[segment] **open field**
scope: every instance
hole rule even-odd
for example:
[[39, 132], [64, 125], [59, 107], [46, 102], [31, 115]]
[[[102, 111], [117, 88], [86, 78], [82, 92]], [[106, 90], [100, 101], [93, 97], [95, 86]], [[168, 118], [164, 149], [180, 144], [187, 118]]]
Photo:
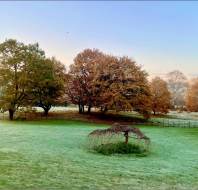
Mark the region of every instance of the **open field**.
[[152, 143], [150, 155], [146, 157], [124, 156], [105, 156], [88, 152], [85, 146], [88, 133], [96, 128], [107, 126], [107, 125], [98, 124], [76, 121], [49, 121], [22, 122], [1, 122], [0, 127], [0, 189], [40, 189], [120, 189], [133, 189], [137, 190], [144, 189], [198, 189], [198, 133], [198, 128], [163, 128], [144, 126], [140, 127], [151, 139]]

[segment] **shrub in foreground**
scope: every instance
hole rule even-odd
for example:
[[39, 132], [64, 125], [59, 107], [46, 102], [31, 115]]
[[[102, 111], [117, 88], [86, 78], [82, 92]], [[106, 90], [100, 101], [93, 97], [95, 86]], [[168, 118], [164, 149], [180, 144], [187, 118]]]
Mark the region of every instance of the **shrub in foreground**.
[[98, 153], [105, 154], [103, 155], [120, 154], [133, 154], [141, 156], [146, 156], [148, 152], [148, 148], [140, 144], [130, 143], [127, 144], [123, 142], [118, 142], [116, 143], [101, 144], [97, 146], [95, 146], [94, 145], [93, 150]]
[[104, 129], [98, 129], [91, 132], [88, 136], [88, 143], [89, 149], [105, 155], [116, 154], [137, 154], [142, 155], [149, 152], [148, 151], [150, 142], [150, 138], [145, 135], [141, 131], [139, 128], [127, 126], [128, 125], [123, 125], [116, 123], [114, 123], [110, 128]]

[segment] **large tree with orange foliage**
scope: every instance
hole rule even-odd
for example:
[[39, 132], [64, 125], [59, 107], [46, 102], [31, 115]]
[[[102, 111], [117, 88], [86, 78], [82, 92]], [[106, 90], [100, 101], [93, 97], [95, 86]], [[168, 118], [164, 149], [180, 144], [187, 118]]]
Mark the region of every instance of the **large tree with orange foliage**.
[[159, 77], [155, 77], [151, 82], [150, 86], [151, 90], [152, 98], [151, 104], [152, 110], [155, 116], [156, 113], [167, 113], [171, 103], [170, 102], [171, 98], [170, 93], [168, 90], [167, 83]]
[[74, 62], [70, 67], [67, 77], [67, 94], [71, 103], [79, 105], [79, 113], [83, 113], [85, 108], [83, 107], [88, 106], [88, 112], [91, 112], [91, 108], [94, 106], [95, 100], [95, 96], [98, 96], [95, 94], [94, 87], [94, 80], [95, 78], [97, 65], [102, 61], [103, 53], [96, 49], [85, 49], [85, 50], [81, 52], [75, 57]]
[[130, 111], [134, 110], [142, 114], [147, 117], [150, 111], [150, 91], [147, 79], [147, 73], [143, 70], [142, 70], [140, 66], [136, 64], [136, 62], [131, 59], [127, 57], [118, 57], [106, 55], [104, 60], [98, 67], [96, 76], [95, 85], [100, 93], [98, 97], [96, 102], [102, 111], [112, 110], [119, 111]]
[[148, 116], [150, 111], [150, 91], [147, 79], [147, 73], [131, 59], [127, 57], [118, 57], [105, 54], [97, 50], [86, 49], [82, 52], [78, 54], [70, 68], [68, 75], [68, 83], [67, 93], [69, 97], [71, 102], [79, 105], [79, 112], [84, 112], [84, 106], [88, 106], [88, 112], [90, 112], [92, 107], [96, 107], [101, 109], [101, 111], [106, 112], [107, 110], [124, 111], [134, 110], [137, 111], [145, 116]]
[[189, 111], [194, 112], [198, 112], [198, 78], [196, 79], [194, 79], [191, 83], [188, 89], [186, 99], [186, 107]]

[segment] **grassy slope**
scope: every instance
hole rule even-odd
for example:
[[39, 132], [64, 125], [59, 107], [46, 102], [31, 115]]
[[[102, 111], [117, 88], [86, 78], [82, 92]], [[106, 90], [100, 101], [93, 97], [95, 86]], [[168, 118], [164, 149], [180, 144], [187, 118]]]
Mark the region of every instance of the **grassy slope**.
[[81, 122], [46, 121], [40, 122], [4, 122], [0, 124], [0, 189], [13, 189], [17, 190], [30, 189], [95, 189], [154, 189], [198, 189], [198, 129], [166, 128], [142, 127], [142, 129], [152, 140], [152, 147], [151, 154], [147, 157], [143, 157], [139, 158], [131, 156], [105, 156], [91, 153], [86, 150], [84, 146], [86, 140], [87, 134], [96, 127], [100, 127], [102, 125], [89, 124]]

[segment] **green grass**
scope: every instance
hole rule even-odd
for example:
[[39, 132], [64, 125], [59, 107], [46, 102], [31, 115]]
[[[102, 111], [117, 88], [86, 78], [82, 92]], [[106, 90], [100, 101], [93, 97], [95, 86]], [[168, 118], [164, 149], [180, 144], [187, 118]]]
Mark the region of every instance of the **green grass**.
[[145, 157], [140, 157], [125, 155], [118, 155], [106, 156], [88, 151], [85, 145], [88, 133], [97, 128], [104, 127], [104, 125], [90, 124], [78, 121], [47, 121], [35, 122], [4, 122], [0, 124], [0, 189], [7, 190], [11, 189], [16, 190], [21, 190], [34, 189], [32, 190], [71, 189], [91, 189], [95, 190], [100, 189], [113, 189], [117, 190], [124, 189], [136, 190], [149, 189], [184, 189], [189, 190], [198, 188], [198, 128], [173, 128], [141, 127], [142, 131], [151, 138], [151, 148], [149, 156]]

